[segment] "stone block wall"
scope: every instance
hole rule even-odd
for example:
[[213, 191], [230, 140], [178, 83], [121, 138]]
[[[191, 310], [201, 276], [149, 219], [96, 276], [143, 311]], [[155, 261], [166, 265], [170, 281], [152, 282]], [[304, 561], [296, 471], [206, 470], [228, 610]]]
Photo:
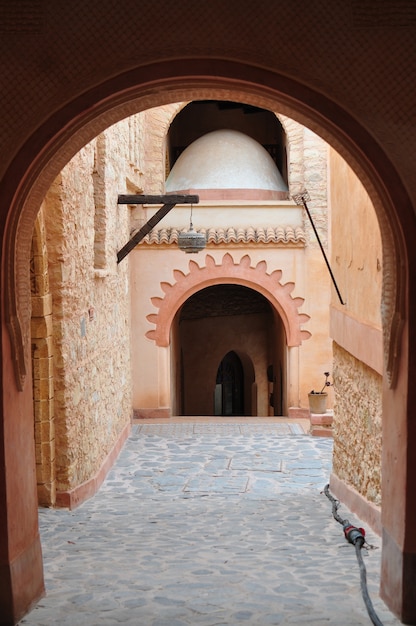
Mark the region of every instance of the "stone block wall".
[[[328, 145], [317, 135], [309, 129], [301, 125], [297, 122], [283, 115], [278, 115], [286, 133], [288, 164], [289, 192], [291, 196], [305, 191], [309, 193], [308, 207], [322, 243], [326, 249], [329, 244], [328, 183]], [[308, 235], [308, 248], [318, 248], [318, 243], [312, 227], [305, 211], [303, 217], [305, 231]]]
[[52, 299], [49, 289], [48, 257], [46, 243], [46, 235], [43, 210], [41, 210], [36, 221], [32, 241], [32, 249], [30, 269], [31, 279], [31, 304], [32, 308], [31, 327], [32, 370], [33, 390], [33, 408], [35, 424], [35, 446], [38, 501], [40, 505], [54, 505], [56, 500], [55, 434], [54, 407], [54, 372], [52, 306]]
[[337, 477], [353, 488], [371, 503], [381, 506], [381, 454], [382, 432], [382, 376], [354, 357], [335, 343], [334, 348], [335, 367], [334, 372], [334, 386], [336, 407], [333, 470]]
[[[55, 463], [57, 502], [66, 500], [61, 496], [93, 480], [117, 444], [131, 419], [130, 328], [130, 297], [127, 259], [117, 265], [117, 252], [130, 238], [130, 208], [117, 204], [117, 194], [138, 192], [141, 185], [141, 169], [137, 159], [137, 141], [142, 128], [139, 115], [110, 128], [75, 155], [58, 176], [44, 200], [42, 212], [45, 226], [50, 296], [52, 304], [51, 319], [53, 342], [53, 391], [55, 439]], [[35, 334], [39, 335], [39, 325], [46, 324], [46, 317], [40, 322], [33, 319], [32, 326]], [[37, 366], [34, 359], [35, 380]], [[46, 338], [35, 337], [37, 342]]]
[[149, 109], [143, 113], [146, 126], [144, 149], [145, 175], [144, 185], [146, 193], [153, 194], [158, 194], [165, 193], [164, 183], [167, 175], [166, 170], [166, 144], [169, 127], [175, 116], [187, 103], [177, 103]]

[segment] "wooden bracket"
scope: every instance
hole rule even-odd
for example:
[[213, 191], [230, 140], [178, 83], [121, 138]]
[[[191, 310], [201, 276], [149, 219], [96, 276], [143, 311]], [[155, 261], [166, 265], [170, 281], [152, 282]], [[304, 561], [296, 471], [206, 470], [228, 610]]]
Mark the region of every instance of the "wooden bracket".
[[117, 263], [120, 263], [129, 253], [167, 214], [176, 204], [199, 204], [199, 195], [176, 195], [168, 194], [166, 195], [118, 195], [118, 204], [161, 204], [163, 205], [133, 236], [117, 253]]

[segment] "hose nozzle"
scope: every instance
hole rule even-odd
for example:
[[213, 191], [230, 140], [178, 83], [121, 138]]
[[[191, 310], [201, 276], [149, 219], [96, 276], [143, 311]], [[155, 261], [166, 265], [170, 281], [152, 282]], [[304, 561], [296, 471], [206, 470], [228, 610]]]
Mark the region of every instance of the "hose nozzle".
[[350, 524], [349, 520], [345, 520], [343, 527], [345, 537], [348, 541], [354, 545], [358, 542], [362, 545], [365, 543], [365, 530], [362, 528], [358, 528]]

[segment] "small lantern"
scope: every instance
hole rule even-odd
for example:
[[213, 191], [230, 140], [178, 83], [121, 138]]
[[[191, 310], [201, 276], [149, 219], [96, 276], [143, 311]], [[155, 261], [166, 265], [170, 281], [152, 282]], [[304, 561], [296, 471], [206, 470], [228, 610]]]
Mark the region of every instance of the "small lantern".
[[178, 247], [186, 253], [197, 253], [202, 250], [206, 247], [206, 237], [203, 233], [199, 233], [194, 231], [192, 221], [192, 204], [191, 209], [190, 226], [189, 230], [178, 234]]

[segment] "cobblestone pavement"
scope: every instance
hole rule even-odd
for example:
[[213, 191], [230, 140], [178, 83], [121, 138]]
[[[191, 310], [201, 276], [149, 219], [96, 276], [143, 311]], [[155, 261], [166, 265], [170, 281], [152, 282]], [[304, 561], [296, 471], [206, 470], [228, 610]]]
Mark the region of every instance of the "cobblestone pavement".
[[[331, 503], [321, 492], [330, 477], [332, 440], [306, 435], [299, 424], [191, 424], [134, 424], [130, 437], [99, 493], [74, 511], [41, 509], [40, 516], [47, 594], [20, 624], [27, 626], [100, 626], [124, 624], [135, 626], [331, 625], [348, 626], [371, 624], [360, 593], [359, 571], [353, 546], [344, 540], [341, 526], [332, 518]], [[369, 550], [365, 559], [370, 594], [377, 614], [385, 626], [399, 624], [379, 597], [380, 539], [368, 530], [367, 539], [378, 548]], [[341, 506], [339, 513], [357, 525], [361, 523]]]

